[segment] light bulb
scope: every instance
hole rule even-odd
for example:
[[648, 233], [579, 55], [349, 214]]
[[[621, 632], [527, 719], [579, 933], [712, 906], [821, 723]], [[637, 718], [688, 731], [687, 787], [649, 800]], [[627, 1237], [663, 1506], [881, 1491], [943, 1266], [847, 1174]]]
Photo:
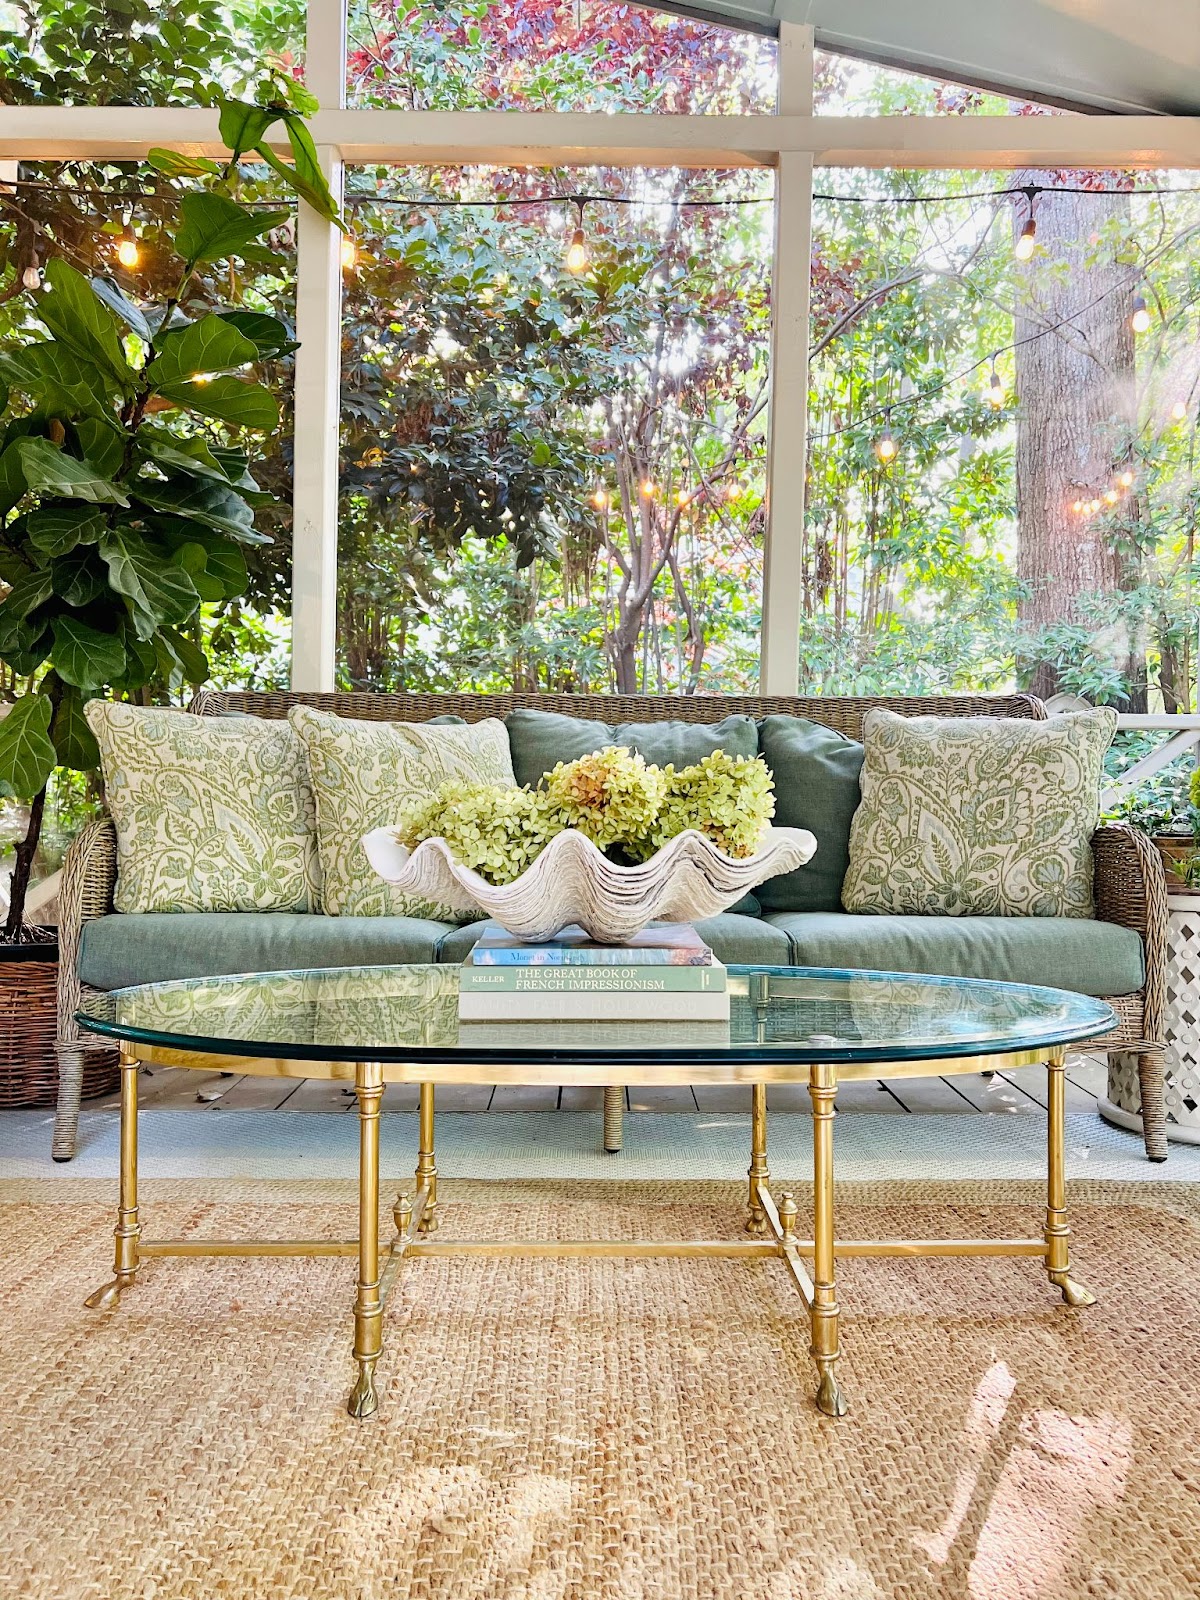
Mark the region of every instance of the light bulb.
[[880, 462], [886, 465], [895, 459], [899, 448], [890, 427], [884, 429], [876, 441], [874, 446], [875, 452]]
[[1131, 470], [1126, 469], [1119, 475], [1118, 482], [1122, 488], [1127, 489], [1132, 488], [1134, 481], [1134, 474]]
[[1081, 514], [1085, 509], [1083, 500], [1077, 500], [1073, 503], [1072, 510], [1077, 514]]
[[35, 290], [40, 287], [42, 281], [40, 268], [35, 260], [26, 267], [22, 274], [22, 284], [26, 289]]
[[649, 499], [653, 498], [657, 492], [657, 486], [652, 480], [643, 480], [640, 486], [640, 491], [643, 497]]
[[140, 252], [137, 238], [130, 224], [126, 224], [117, 246], [116, 254], [119, 265], [128, 270], [133, 270], [138, 266], [140, 258]]
[[1151, 317], [1144, 297], [1139, 294], [1134, 297], [1131, 319], [1131, 326], [1134, 332], [1139, 333], [1147, 332], [1151, 324]]
[[676, 503], [681, 507], [685, 507], [690, 503], [691, 497], [689, 493], [685, 490], [678, 490], [675, 497]]
[[1119, 498], [1118, 492], [1114, 489], [1110, 489], [1104, 493], [1104, 501], [1111, 505], [1116, 504]]
[[212, 381], [213, 374], [204, 372], [199, 372], [192, 375], [191, 381], [196, 384], [206, 384]]
[[591, 497], [592, 505], [598, 510], [604, 510], [608, 507], [609, 499], [605, 491], [601, 489], [597, 489]]
[[589, 265], [589, 257], [583, 228], [581, 224], [575, 229], [565, 257], [565, 264], [568, 271], [576, 275], [583, 273]]
[[1182, 400], [1177, 400], [1173, 405], [1171, 414], [1174, 421], [1183, 421], [1187, 419], [1188, 413], [1188, 408], [1186, 402]]
[[725, 492], [725, 496], [728, 501], [732, 501], [738, 498], [741, 493], [741, 486], [736, 483], [732, 483], [726, 486]]
[[1014, 254], [1017, 260], [1024, 262], [1029, 261], [1033, 255], [1036, 243], [1036, 223], [1032, 215], [1027, 220], [1014, 246]]
[[346, 234], [342, 236], [340, 247], [340, 263], [343, 270], [348, 271], [354, 268], [357, 258], [357, 243], [353, 234]]
[[995, 409], [1001, 409], [1004, 404], [1004, 390], [1000, 377], [993, 363], [991, 370], [990, 380], [988, 388], [985, 392], [985, 397], [988, 403]]

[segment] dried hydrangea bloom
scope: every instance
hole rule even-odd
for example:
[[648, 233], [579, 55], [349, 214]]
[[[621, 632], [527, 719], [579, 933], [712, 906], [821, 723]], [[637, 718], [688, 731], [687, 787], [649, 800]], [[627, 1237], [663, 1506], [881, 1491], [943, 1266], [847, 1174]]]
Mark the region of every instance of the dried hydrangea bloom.
[[732, 756], [717, 750], [694, 765], [676, 771], [671, 765], [663, 770], [665, 793], [655, 822], [646, 837], [638, 842], [632, 853], [644, 861], [671, 838], [688, 829], [697, 829], [728, 855], [739, 860], [753, 856], [776, 809], [771, 771], [761, 757]]
[[511, 882], [529, 867], [552, 837], [566, 825], [542, 793], [527, 789], [450, 781], [442, 785], [431, 799], [410, 803], [403, 811], [394, 833], [399, 842], [411, 849], [427, 838], [443, 837], [458, 861], [480, 873], [487, 881], [498, 886]]
[[623, 747], [607, 747], [568, 763], [560, 763], [544, 777], [542, 791], [548, 803], [560, 813], [566, 826], [577, 829], [604, 851], [643, 838], [656, 823], [664, 792], [664, 774], [659, 768], [647, 764], [642, 756]]

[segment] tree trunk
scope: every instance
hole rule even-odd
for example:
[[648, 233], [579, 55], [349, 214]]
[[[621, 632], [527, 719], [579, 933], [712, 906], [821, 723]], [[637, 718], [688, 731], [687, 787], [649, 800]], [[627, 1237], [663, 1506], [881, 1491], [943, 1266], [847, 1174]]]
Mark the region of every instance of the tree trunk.
[[[1074, 505], [1104, 498], [1125, 464], [1119, 455], [1133, 395], [1133, 334], [1129, 323], [1134, 290], [1128, 265], [1085, 265], [1093, 236], [1109, 218], [1128, 218], [1129, 196], [1120, 192], [1105, 196], [1041, 193], [1035, 203], [1037, 250], [1031, 263], [1017, 269], [1025, 279], [1027, 313], [1015, 318], [1017, 394], [1016, 477], [1018, 524], [1018, 575], [1028, 591], [1019, 606], [1019, 618], [1031, 634], [1057, 623], [1079, 621], [1081, 596], [1115, 593], [1126, 579], [1122, 560], [1106, 534], [1104, 513], [1075, 512]], [[1036, 646], [1027, 661], [1029, 690], [1044, 698], [1058, 692], [1058, 673], [1052, 661], [1038, 658]], [[1113, 646], [1125, 671], [1134, 653], [1130, 641], [1121, 638]], [[1052, 184], [1058, 175], [1030, 172], [1014, 181]], [[1028, 212], [1022, 203], [1014, 207], [1014, 238], [1023, 226]], [[1067, 318], [1072, 324], [1038, 338], [1029, 337]]]

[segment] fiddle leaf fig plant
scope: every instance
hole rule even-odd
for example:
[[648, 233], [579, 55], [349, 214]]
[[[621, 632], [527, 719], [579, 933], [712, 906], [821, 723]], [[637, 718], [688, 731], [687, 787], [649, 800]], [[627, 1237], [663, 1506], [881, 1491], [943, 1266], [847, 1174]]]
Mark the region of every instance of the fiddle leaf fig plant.
[[[172, 242], [180, 263], [178, 284], [163, 305], [135, 304], [113, 280], [86, 277], [63, 259], [50, 260], [36, 310], [46, 336], [0, 350], [0, 580], [8, 587], [0, 606], [0, 658], [27, 687], [0, 721], [0, 795], [30, 802], [30, 824], [17, 849], [4, 939], [18, 943], [25, 934], [24, 908], [50, 777], [59, 766], [87, 771], [98, 765], [98, 751], [82, 712], [85, 701], [101, 694], [142, 698], [173, 685], [202, 683], [210, 670], [195, 629], [202, 603], [238, 598], [248, 581], [244, 549], [268, 540], [254, 526], [256, 508], [273, 503], [254, 480], [251, 438], [279, 426], [278, 402], [253, 375], [256, 364], [296, 349], [285, 323], [262, 312], [228, 308], [188, 315], [196, 269], [255, 248], [289, 213], [238, 203], [234, 196], [238, 160], [253, 148], [303, 201], [341, 225], [300, 113], [281, 103], [260, 107], [222, 101], [220, 129], [232, 153], [225, 165], [157, 150], [150, 156], [157, 169], [206, 185], [182, 196]], [[268, 130], [282, 120], [297, 165], [282, 163], [265, 143]]]

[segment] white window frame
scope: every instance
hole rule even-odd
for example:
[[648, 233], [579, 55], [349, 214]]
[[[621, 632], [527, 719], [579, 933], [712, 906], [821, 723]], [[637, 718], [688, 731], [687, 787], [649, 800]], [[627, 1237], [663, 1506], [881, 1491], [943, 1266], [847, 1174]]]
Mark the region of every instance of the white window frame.
[[[813, 166], [982, 169], [1049, 168], [1200, 169], [1200, 117], [1075, 115], [1044, 117], [830, 117], [813, 115], [813, 30], [785, 22], [780, 25], [778, 114], [730, 117], [500, 111], [425, 112], [346, 108], [346, 0], [307, 0], [306, 81], [322, 103], [311, 127], [325, 173], [339, 195], [345, 164], [599, 165], [702, 168], [771, 167], [776, 172], [769, 461], [760, 686], [764, 695], [797, 692], [808, 374], [809, 281]], [[298, 237], [294, 460], [292, 683], [297, 690], [326, 691], [334, 688], [337, 577], [341, 283], [338, 232], [302, 207]], [[202, 109], [82, 107], [0, 107], [0, 160], [139, 159], [156, 144], [220, 157], [216, 112]]]

